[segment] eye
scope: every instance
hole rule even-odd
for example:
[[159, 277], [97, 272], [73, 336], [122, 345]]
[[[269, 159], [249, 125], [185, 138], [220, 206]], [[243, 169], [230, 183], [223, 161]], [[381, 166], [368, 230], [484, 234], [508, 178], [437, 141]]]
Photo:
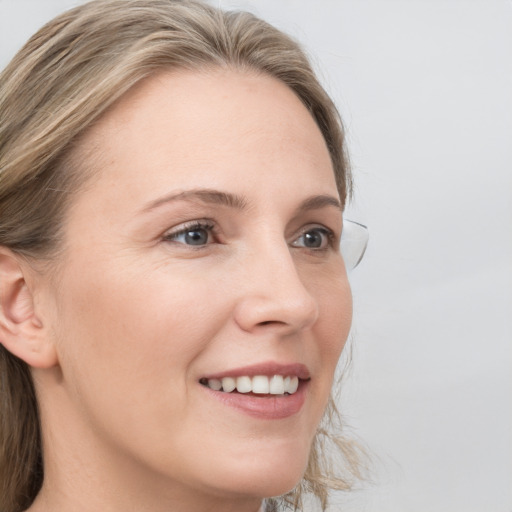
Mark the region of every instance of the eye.
[[203, 246], [212, 243], [212, 231], [214, 227], [213, 224], [205, 222], [194, 222], [194, 223], [179, 227], [178, 230], [172, 231], [165, 234], [164, 240], [191, 246]]
[[292, 244], [294, 247], [302, 247], [315, 250], [323, 250], [328, 248], [331, 243], [334, 236], [331, 230], [323, 227], [315, 227], [305, 230]]

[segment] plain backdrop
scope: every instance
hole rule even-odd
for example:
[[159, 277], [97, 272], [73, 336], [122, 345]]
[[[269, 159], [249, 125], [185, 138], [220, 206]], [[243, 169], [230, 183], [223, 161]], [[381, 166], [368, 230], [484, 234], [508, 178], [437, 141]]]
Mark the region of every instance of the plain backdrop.
[[[346, 421], [373, 453], [373, 479], [353, 493], [337, 495], [331, 509], [349, 512], [512, 512], [512, 4], [511, 0], [221, 0], [220, 6], [250, 9], [300, 40], [312, 57], [324, 83], [338, 105], [346, 125], [356, 184], [356, 197], [346, 216], [370, 225], [371, 239], [365, 260], [351, 275], [355, 303], [353, 365], [344, 386], [341, 405]], [[78, 2], [69, 0], [0, 0], [0, 63], [3, 67], [30, 34], [54, 15]]]

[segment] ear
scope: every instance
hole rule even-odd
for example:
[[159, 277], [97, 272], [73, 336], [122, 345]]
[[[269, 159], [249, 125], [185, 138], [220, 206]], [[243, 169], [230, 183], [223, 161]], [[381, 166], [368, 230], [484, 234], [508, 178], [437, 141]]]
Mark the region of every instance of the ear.
[[35, 307], [33, 291], [29, 285], [31, 281], [28, 276], [34, 272], [25, 261], [8, 249], [0, 246], [0, 342], [7, 350], [30, 366], [38, 368], [49, 368], [57, 364], [57, 354], [53, 342], [49, 337], [43, 321], [38, 317]]

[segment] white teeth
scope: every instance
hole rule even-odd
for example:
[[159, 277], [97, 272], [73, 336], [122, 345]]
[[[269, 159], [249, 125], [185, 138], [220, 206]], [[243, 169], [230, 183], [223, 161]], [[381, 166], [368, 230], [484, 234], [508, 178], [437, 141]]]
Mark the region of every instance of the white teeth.
[[269, 381], [268, 377], [264, 376], [256, 376], [252, 378], [252, 389], [253, 393], [260, 394], [268, 394], [269, 392]]
[[222, 379], [222, 388], [224, 392], [230, 392], [236, 389], [236, 380], [230, 377], [226, 377]]
[[222, 383], [220, 380], [216, 379], [211, 379], [209, 380], [208, 381], [208, 386], [212, 389], [218, 391], [222, 389]]
[[296, 392], [297, 391], [299, 382], [298, 377], [294, 376], [296, 377], [291, 377], [289, 381], [285, 386], [285, 392], [292, 394]]
[[221, 379], [208, 379], [207, 384], [209, 388], [216, 391], [231, 392], [236, 391], [240, 393], [268, 394], [275, 395], [293, 394], [297, 391], [300, 379], [296, 376], [288, 376], [284, 377], [280, 375], [274, 375], [270, 377], [261, 375], [252, 377], [246, 376], [241, 376], [236, 378], [230, 377], [225, 377]]
[[270, 394], [284, 394], [285, 392], [284, 383], [284, 379], [282, 376], [278, 375], [274, 375], [270, 380], [269, 390]]
[[241, 393], [248, 393], [252, 391], [252, 385], [251, 378], [247, 376], [240, 376], [242, 377], [237, 377], [236, 382], [236, 387], [238, 392]]

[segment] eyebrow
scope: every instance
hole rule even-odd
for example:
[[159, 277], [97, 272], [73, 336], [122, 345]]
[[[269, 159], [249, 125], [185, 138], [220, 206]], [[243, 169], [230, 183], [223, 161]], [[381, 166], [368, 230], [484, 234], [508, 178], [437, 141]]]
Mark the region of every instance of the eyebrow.
[[[165, 204], [180, 201], [198, 201], [209, 204], [221, 205], [240, 210], [246, 210], [250, 202], [243, 196], [227, 192], [220, 191], [213, 189], [193, 189], [164, 196], [154, 201], [150, 202], [147, 206], [143, 208], [143, 212], [150, 211], [155, 209]], [[330, 207], [334, 207], [342, 212], [343, 208], [340, 202], [336, 197], [329, 195], [316, 195], [306, 199], [298, 206], [297, 211], [306, 211]]]
[[150, 211], [163, 205], [163, 204], [170, 203], [177, 201], [199, 201], [204, 203], [221, 205], [241, 210], [246, 209], [248, 201], [242, 196], [226, 192], [219, 191], [212, 189], [193, 189], [165, 196], [150, 203], [142, 211]]
[[330, 206], [334, 207], [342, 212], [343, 211], [343, 207], [340, 201], [336, 197], [328, 195], [318, 195], [309, 198], [303, 201], [298, 207], [298, 211], [305, 211], [319, 209]]

